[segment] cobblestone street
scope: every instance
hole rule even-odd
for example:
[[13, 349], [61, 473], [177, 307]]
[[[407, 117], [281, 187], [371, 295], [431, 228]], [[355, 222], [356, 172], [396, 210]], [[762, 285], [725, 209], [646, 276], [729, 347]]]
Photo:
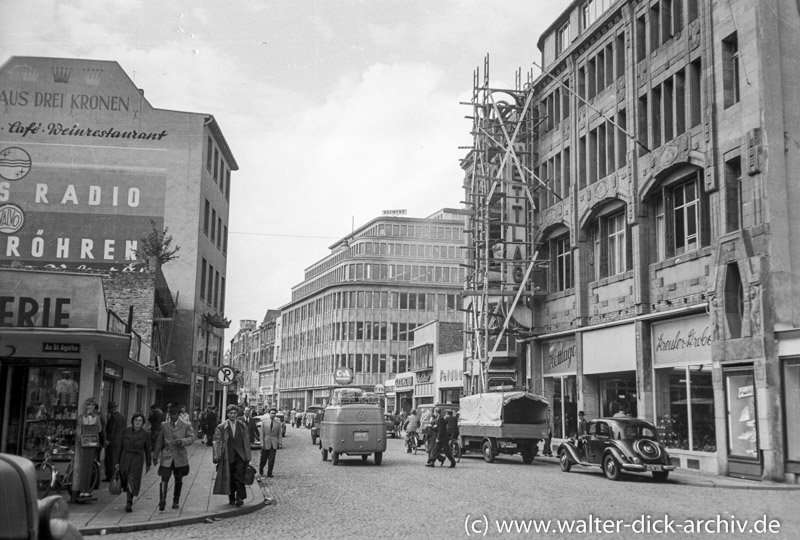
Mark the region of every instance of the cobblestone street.
[[[276, 463], [275, 478], [265, 479], [267, 492], [276, 503], [252, 514], [214, 522], [157, 530], [146, 533], [152, 540], [171, 538], [215, 539], [298, 538], [465, 538], [469, 536], [484, 536], [483, 529], [488, 523], [487, 537], [508, 536], [498, 531], [498, 520], [552, 520], [551, 529], [557, 528], [556, 520], [573, 520], [573, 533], [548, 532], [550, 538], [713, 536], [728, 538], [796, 538], [800, 530], [800, 490], [766, 486], [755, 482], [733, 481], [723, 487], [693, 483], [690, 473], [675, 473], [667, 484], [659, 484], [647, 477], [610, 482], [597, 470], [574, 470], [569, 475], [561, 472], [555, 459], [536, 459], [532, 465], [524, 465], [519, 456], [499, 457], [494, 464], [485, 463], [479, 455], [466, 454], [456, 468], [424, 468], [425, 455], [407, 455], [400, 439], [391, 439], [381, 467], [375, 465], [372, 457], [364, 464], [360, 458], [344, 458], [338, 467], [322, 461], [319, 450], [312, 445], [308, 429], [289, 428]], [[730, 533], [734, 521], [750, 530], [756, 520], [763, 517], [780, 522], [780, 534]], [[686, 520], [714, 520], [712, 529], [721, 533], [688, 534], [684, 529]], [[597, 520], [622, 520], [614, 534], [579, 529], [591, 519], [595, 528]], [[675, 522], [675, 534], [656, 534], [663, 526], [656, 521], [647, 535], [644, 516], [650, 516], [650, 521], [667, 519]], [[113, 535], [118, 540], [141, 538], [142, 532]], [[512, 535], [540, 536], [545, 533], [517, 533]]]

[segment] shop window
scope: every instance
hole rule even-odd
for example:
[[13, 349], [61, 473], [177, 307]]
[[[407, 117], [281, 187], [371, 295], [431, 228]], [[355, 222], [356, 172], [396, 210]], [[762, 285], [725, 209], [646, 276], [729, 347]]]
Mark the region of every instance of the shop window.
[[710, 367], [701, 365], [656, 369], [656, 425], [660, 441], [668, 448], [706, 452], [716, 452], [716, 441], [712, 377]]
[[731, 263], [726, 266], [725, 287], [725, 315], [728, 327], [729, 337], [734, 339], [742, 337], [742, 320], [744, 312], [744, 298], [743, 287], [737, 263]]
[[612, 417], [616, 414], [621, 411], [627, 410], [629, 415], [633, 417], [638, 417], [637, 406], [637, 394], [635, 374], [631, 374], [630, 378], [616, 379], [605, 379], [600, 381], [601, 405], [601, 416], [606, 417]]
[[735, 457], [757, 459], [759, 449], [757, 415], [755, 396], [754, 374], [752, 368], [729, 369], [725, 374], [725, 383], [727, 406], [726, 412], [728, 429], [728, 454]]
[[786, 460], [791, 461], [800, 462], [800, 359], [785, 360], [783, 365], [784, 395], [786, 446], [785, 452]]
[[577, 435], [577, 388], [575, 376], [554, 378], [551, 416], [553, 436], [557, 438], [568, 437]]

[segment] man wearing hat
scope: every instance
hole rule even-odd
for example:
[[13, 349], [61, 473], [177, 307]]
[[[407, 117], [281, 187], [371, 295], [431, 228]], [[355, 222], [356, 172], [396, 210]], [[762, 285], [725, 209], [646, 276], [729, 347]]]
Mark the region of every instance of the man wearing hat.
[[169, 416], [166, 422], [163, 422], [157, 438], [154, 453], [154, 465], [159, 464], [158, 474], [161, 478], [160, 491], [159, 510], [163, 511], [165, 508], [170, 475], [174, 477], [173, 509], [179, 509], [182, 486], [182, 478], [189, 473], [189, 463], [186, 448], [194, 443], [195, 439], [191, 423], [180, 419], [180, 408], [178, 404], [171, 404], [169, 408]]
[[213, 490], [213, 494], [228, 494], [230, 505], [242, 506], [246, 495], [246, 490], [244, 480], [246, 466], [250, 463], [251, 457], [249, 432], [248, 427], [239, 417], [239, 408], [235, 405], [227, 405], [226, 414], [227, 419], [216, 427], [213, 439], [213, 462], [219, 466]]
[[104, 467], [105, 477], [104, 481], [110, 481], [114, 473], [116, 463], [115, 458], [119, 453], [121, 448], [123, 431], [126, 427], [124, 419], [118, 410], [118, 405], [112, 401], [107, 404], [108, 416], [105, 431], [106, 431], [105, 452]]
[[585, 418], [585, 414], [584, 411], [579, 411], [578, 416], [577, 436], [585, 435], [587, 432], [587, 422]]

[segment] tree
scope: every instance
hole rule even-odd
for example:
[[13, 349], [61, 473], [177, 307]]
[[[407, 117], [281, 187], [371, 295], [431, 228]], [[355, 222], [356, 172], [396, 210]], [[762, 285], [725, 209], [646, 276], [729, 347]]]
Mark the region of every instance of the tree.
[[136, 250], [136, 256], [144, 260], [147, 266], [151, 258], [155, 258], [160, 266], [178, 258], [179, 245], [172, 248], [173, 237], [169, 234], [168, 226], [161, 231], [157, 227], [155, 221], [151, 219], [152, 232], [146, 237], [140, 238], [141, 248]]

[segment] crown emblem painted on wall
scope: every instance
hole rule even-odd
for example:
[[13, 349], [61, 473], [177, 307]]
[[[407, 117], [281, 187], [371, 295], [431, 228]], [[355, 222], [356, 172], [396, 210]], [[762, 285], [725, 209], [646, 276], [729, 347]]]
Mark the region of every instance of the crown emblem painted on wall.
[[99, 85], [100, 81], [103, 71], [102, 69], [83, 69], [85, 82], [89, 85]]
[[60, 68], [53, 67], [52, 70], [54, 83], [68, 83], [72, 72], [72, 68], [68, 68], [58, 67]]
[[30, 66], [24, 65], [26, 66], [20, 66], [20, 76], [23, 81], [30, 82], [37, 82], [39, 75], [38, 71], [34, 68]]

